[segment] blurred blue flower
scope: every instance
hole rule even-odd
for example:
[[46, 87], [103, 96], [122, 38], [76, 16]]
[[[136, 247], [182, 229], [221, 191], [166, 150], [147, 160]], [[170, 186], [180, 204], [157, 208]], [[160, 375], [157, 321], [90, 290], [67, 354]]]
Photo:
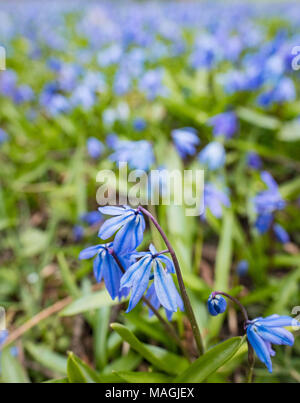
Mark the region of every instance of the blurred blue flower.
[[257, 318], [251, 321], [247, 325], [247, 337], [251, 345], [255, 351], [260, 361], [264, 363], [270, 372], [272, 372], [272, 364], [271, 357], [275, 355], [275, 352], [272, 348], [272, 344], [293, 346], [294, 342], [294, 338], [293, 334], [283, 328], [286, 327], [300, 327], [300, 323], [294, 319], [287, 316], [272, 315], [265, 318]]
[[143, 239], [143, 235], [145, 228], [145, 221], [143, 215], [139, 210], [130, 208], [129, 206], [120, 207], [111, 206], [99, 207], [99, 210], [102, 214], [114, 216], [104, 222], [100, 229], [98, 234], [100, 238], [106, 240], [116, 233], [114, 240], [114, 250], [118, 253], [122, 253], [131, 252], [137, 248], [141, 243]]
[[171, 312], [176, 312], [178, 307], [178, 292], [173, 281], [171, 274], [175, 272], [172, 261], [166, 256], [157, 252], [153, 245], [149, 245], [150, 252], [143, 252], [132, 255], [137, 258], [142, 257], [137, 262], [130, 266], [124, 275], [121, 280], [121, 288], [126, 287], [131, 287], [131, 295], [127, 312], [131, 311], [135, 307], [142, 297], [146, 290], [151, 277], [151, 273], [153, 269], [155, 291], [160, 304], [166, 309]]
[[133, 126], [135, 130], [140, 132], [141, 131], [145, 130], [147, 126], [147, 124], [145, 120], [146, 119], [140, 118], [135, 118], [133, 122]]
[[149, 100], [153, 100], [157, 97], [166, 95], [166, 91], [167, 91], [162, 82], [163, 75], [163, 71], [161, 69], [157, 69], [155, 70], [148, 70], [141, 78], [139, 82], [139, 88], [141, 92], [144, 92]]
[[34, 93], [31, 87], [27, 85], [21, 85], [15, 89], [15, 91], [13, 95], [13, 99], [16, 104], [20, 104], [31, 101], [34, 97]]
[[262, 165], [262, 161], [260, 157], [257, 153], [253, 152], [249, 152], [248, 154], [247, 152], [247, 165], [251, 168], [257, 170], [261, 169]]
[[208, 310], [209, 312], [212, 316], [216, 316], [225, 312], [227, 307], [227, 303], [225, 299], [220, 295], [215, 295], [213, 292], [209, 297], [207, 303]]
[[[204, 189], [204, 207], [205, 209], [209, 209], [213, 215], [217, 218], [221, 218], [223, 214], [223, 206], [226, 207], [230, 207], [230, 201], [226, 193], [219, 189], [214, 185], [211, 183], [206, 183]], [[205, 213], [204, 211], [204, 215], [205, 217]]]
[[273, 221], [273, 214], [269, 213], [262, 213], [264, 214], [259, 214], [255, 222], [255, 227], [261, 235], [267, 232], [270, 228]]
[[197, 131], [193, 128], [189, 127], [184, 127], [186, 128], [182, 128], [174, 130], [173, 130], [171, 134], [176, 148], [181, 157], [184, 158], [189, 155], [194, 155], [196, 151], [196, 148], [200, 142], [200, 141], [197, 135]]
[[248, 272], [249, 268], [249, 264], [247, 260], [242, 260], [238, 262], [236, 269], [237, 274], [241, 277], [245, 276]]
[[290, 242], [290, 238], [288, 233], [282, 226], [278, 224], [274, 224], [274, 225], [273, 229], [276, 237], [279, 242], [283, 244]]
[[152, 146], [148, 141], [144, 140], [136, 141], [118, 140], [114, 137], [114, 141], [110, 143], [115, 151], [109, 158], [115, 162], [127, 162], [131, 169], [139, 169], [143, 170], [148, 171], [154, 162], [154, 156]]
[[84, 214], [80, 217], [81, 220], [91, 226], [92, 226], [100, 222], [102, 218], [102, 214], [98, 211], [92, 211]]
[[73, 228], [73, 235], [75, 242], [77, 242], [81, 241], [84, 235], [84, 228], [80, 225], [75, 225]]
[[90, 137], [87, 141], [87, 149], [89, 154], [92, 158], [97, 159], [102, 155], [104, 148], [104, 147], [101, 141], [94, 137]]
[[[123, 274], [115, 260], [115, 258], [111, 255], [110, 250], [111, 249], [115, 250], [113, 243], [108, 243], [106, 244], [101, 244], [89, 247], [81, 251], [79, 257], [80, 260], [94, 258], [93, 265], [94, 276], [95, 276], [97, 282], [101, 282], [102, 279], [104, 279], [105, 285], [110, 295], [113, 300], [118, 296], [119, 300], [123, 297], [128, 295], [128, 289], [120, 290], [120, 281]], [[122, 256], [118, 254], [118, 258], [119, 258], [125, 270], [129, 265], [130, 260], [126, 257]]]
[[225, 165], [226, 155], [224, 147], [220, 142], [215, 141], [210, 143], [202, 149], [198, 156], [199, 161], [203, 164], [207, 166], [208, 169], [213, 171], [221, 168]]
[[258, 100], [259, 105], [263, 107], [268, 107], [275, 103], [281, 103], [294, 101], [296, 98], [296, 92], [294, 82], [288, 77], [283, 77], [276, 85], [273, 89], [270, 90], [259, 95]]
[[238, 127], [238, 123], [236, 115], [234, 112], [228, 111], [230, 112], [227, 112], [221, 113], [209, 119], [208, 124], [212, 126], [213, 126], [213, 133], [215, 137], [223, 135], [227, 138], [231, 138], [236, 132]]
[[94, 105], [96, 101], [95, 93], [89, 88], [87, 86], [83, 85], [78, 85], [74, 90], [71, 95], [71, 103], [73, 107], [81, 107], [85, 110], [87, 110], [91, 109]]
[[4, 130], [0, 128], [0, 145], [7, 141], [9, 137], [8, 136], [8, 135]]
[[100, 67], [107, 67], [113, 64], [117, 64], [120, 60], [123, 53], [123, 51], [120, 45], [116, 43], [115, 43], [104, 49], [99, 52], [97, 58], [98, 63]]

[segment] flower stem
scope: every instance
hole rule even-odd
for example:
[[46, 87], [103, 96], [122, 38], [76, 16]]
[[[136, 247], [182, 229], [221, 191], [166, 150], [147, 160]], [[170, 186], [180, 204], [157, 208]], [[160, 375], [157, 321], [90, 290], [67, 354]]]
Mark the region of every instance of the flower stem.
[[175, 252], [166, 235], [161, 227], [157, 221], [151, 213], [147, 210], [139, 205], [138, 210], [148, 216], [159, 232], [163, 239], [168, 249], [173, 261], [181, 293], [187, 315], [190, 322], [196, 343], [198, 349], [199, 355], [204, 355], [204, 346], [202, 337], [191, 305], [184, 283], [178, 260]]
[[[181, 349], [185, 357], [190, 361], [189, 355], [188, 354], [175, 330], [173, 326], [168, 323], [160, 314], [159, 312], [145, 296], [143, 296], [142, 299], [144, 302], [146, 304], [159, 320], [161, 322], [165, 329], [168, 333], [174, 340]], [[125, 273], [125, 270], [120, 260], [117, 255], [113, 250], [112, 248], [109, 248], [109, 253], [112, 255], [116, 262], [122, 273]]]
[[253, 381], [253, 375], [255, 360], [254, 351], [251, 345], [248, 340], [248, 356], [249, 370], [247, 378], [247, 383], [252, 383]]

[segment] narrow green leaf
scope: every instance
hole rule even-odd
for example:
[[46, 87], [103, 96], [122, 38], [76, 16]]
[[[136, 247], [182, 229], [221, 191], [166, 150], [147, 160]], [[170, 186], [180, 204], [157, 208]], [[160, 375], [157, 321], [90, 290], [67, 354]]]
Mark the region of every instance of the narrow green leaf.
[[63, 252], [59, 252], [57, 255], [57, 258], [61, 271], [63, 282], [69, 292], [72, 296], [77, 297], [80, 295], [80, 291], [77, 286], [67, 261]]
[[68, 357], [67, 368], [68, 378], [71, 383], [102, 383], [101, 377], [91, 368], [81, 360], [74, 353], [70, 352]]
[[258, 112], [249, 108], [241, 107], [240, 106], [237, 110], [237, 114], [240, 119], [245, 121], [254, 125], [265, 129], [274, 130], [278, 129], [280, 126], [280, 121], [272, 116], [267, 115], [260, 112]]
[[[128, 329], [124, 326], [114, 322], [111, 326], [123, 339], [125, 341], [130, 344], [131, 347], [148, 361], [154, 365], [154, 366], [163, 371], [170, 374], [177, 374], [180, 372], [180, 368], [178, 371], [178, 357], [180, 362], [185, 361], [187, 366], [188, 364], [186, 360], [157, 347], [147, 345], [139, 341], [135, 335]], [[173, 365], [175, 361], [177, 366]]]
[[47, 347], [41, 344], [37, 345], [30, 342], [25, 344], [25, 348], [36, 361], [47, 368], [64, 375], [68, 374], [67, 373], [67, 359], [64, 357], [54, 352]]
[[221, 367], [234, 356], [242, 345], [246, 338], [236, 337], [228, 340], [214, 347], [190, 365], [188, 369], [181, 374], [175, 378], [174, 382], [179, 383], [197, 383], [205, 381], [205, 379], [216, 371]]
[[171, 378], [165, 375], [166, 374], [151, 372], [137, 372], [123, 371], [119, 371], [121, 372], [116, 372], [116, 375], [120, 377], [123, 381], [130, 383], [166, 383], [171, 382]]
[[1, 351], [1, 381], [4, 383], [28, 383], [30, 382], [26, 372], [17, 358], [11, 354], [11, 348], [7, 347]]
[[106, 366], [103, 371], [104, 374], [108, 374], [113, 372], [114, 371], [131, 371], [135, 369], [141, 362], [142, 361], [142, 357], [131, 350], [126, 356], [123, 356], [118, 358]]

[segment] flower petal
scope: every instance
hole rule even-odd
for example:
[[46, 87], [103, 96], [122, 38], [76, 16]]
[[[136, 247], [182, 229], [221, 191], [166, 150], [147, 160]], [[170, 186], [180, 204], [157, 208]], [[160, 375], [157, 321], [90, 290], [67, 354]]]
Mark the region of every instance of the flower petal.
[[175, 312], [177, 309], [176, 291], [177, 291], [172, 278], [170, 274], [166, 273], [164, 269], [159, 260], [155, 260], [154, 271], [154, 283], [157, 296], [160, 302], [167, 310]]
[[150, 259], [143, 265], [142, 269], [137, 270], [133, 275], [132, 288], [132, 290], [128, 308], [126, 312], [130, 312], [137, 304], [140, 300], [145, 292], [149, 282], [150, 273], [151, 271], [152, 262]]
[[270, 373], [272, 373], [272, 362], [270, 357], [270, 353], [263, 339], [258, 335], [255, 330], [254, 325], [250, 325], [247, 329], [247, 336], [249, 341], [251, 345], [255, 351], [258, 357], [267, 367]]
[[96, 246], [92, 246], [85, 249], [80, 252], [79, 257], [80, 260], [92, 258], [93, 257], [98, 253], [99, 249], [103, 248], [103, 246], [101, 245], [94, 245]]
[[111, 218], [105, 221], [101, 227], [99, 231], [98, 235], [100, 238], [105, 240], [109, 238], [117, 231], [123, 226], [125, 225], [127, 221], [131, 219], [132, 214], [133, 213], [129, 212], [128, 213]]
[[283, 328], [279, 327], [278, 328], [274, 327], [257, 326], [257, 331], [258, 333], [264, 340], [273, 344], [282, 345], [287, 345], [292, 346], [294, 343], [294, 336], [290, 332]]

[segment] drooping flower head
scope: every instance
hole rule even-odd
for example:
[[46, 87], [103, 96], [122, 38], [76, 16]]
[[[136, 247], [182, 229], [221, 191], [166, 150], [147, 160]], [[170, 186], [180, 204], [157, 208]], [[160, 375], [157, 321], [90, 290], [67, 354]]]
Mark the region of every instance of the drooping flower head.
[[247, 325], [247, 337], [251, 345], [255, 351], [258, 357], [266, 366], [271, 373], [272, 371], [272, 364], [271, 357], [275, 355], [275, 352], [272, 348], [272, 344], [293, 346], [294, 342], [294, 337], [292, 333], [285, 329], [285, 327], [300, 327], [300, 323], [288, 316], [271, 315], [265, 318], [257, 318], [251, 321]]
[[228, 112], [221, 113], [213, 117], [209, 120], [209, 125], [213, 126], [213, 133], [215, 137], [220, 136], [224, 136], [229, 139], [230, 138], [236, 133], [238, 126], [237, 118], [235, 113], [230, 111]]
[[224, 147], [221, 143], [217, 141], [213, 141], [203, 148], [201, 152], [199, 153], [198, 158], [200, 162], [201, 163], [206, 166], [209, 170], [213, 171], [221, 168], [225, 165], [226, 155]]
[[119, 253], [132, 252], [140, 245], [143, 239], [143, 235], [145, 228], [145, 221], [142, 213], [138, 209], [134, 209], [128, 206], [119, 207], [113, 206], [99, 207], [100, 212], [105, 215], [111, 215], [113, 217], [105, 221], [101, 227], [98, 234], [101, 239], [106, 240], [116, 233], [114, 240], [114, 250]]
[[173, 130], [171, 134], [176, 148], [181, 157], [184, 158], [190, 155], [190, 156], [195, 154], [197, 145], [201, 142], [200, 141], [197, 135], [197, 131], [194, 129], [190, 127], [187, 127], [179, 129]]
[[[112, 299], [114, 299], [117, 297], [120, 299], [128, 294], [128, 290], [124, 289], [120, 291], [120, 281], [123, 274], [111, 252], [114, 248], [113, 243], [109, 243], [105, 244], [101, 244], [89, 247], [81, 251], [79, 257], [80, 260], [94, 258], [93, 265], [94, 276], [95, 276], [97, 282], [101, 282], [102, 279], [104, 279], [105, 285]], [[125, 270], [128, 267], [130, 260], [128, 256], [117, 255], [122, 263]]]
[[213, 316], [216, 316], [220, 314], [225, 312], [227, 307], [227, 303], [225, 299], [225, 298], [220, 295], [215, 295], [213, 292], [209, 297], [208, 302], [207, 300], [207, 305], [209, 313]]
[[126, 287], [131, 289], [131, 296], [127, 312], [131, 311], [138, 303], [144, 294], [151, 278], [153, 272], [154, 284], [156, 295], [161, 305], [167, 310], [171, 312], [176, 312], [177, 308], [181, 306], [178, 302], [178, 292], [173, 281], [171, 274], [175, 272], [173, 264], [169, 258], [163, 254], [158, 253], [153, 245], [150, 245], [149, 252], [143, 252], [137, 253], [133, 256], [140, 259], [137, 262], [130, 266], [124, 275], [121, 280], [121, 288]]

